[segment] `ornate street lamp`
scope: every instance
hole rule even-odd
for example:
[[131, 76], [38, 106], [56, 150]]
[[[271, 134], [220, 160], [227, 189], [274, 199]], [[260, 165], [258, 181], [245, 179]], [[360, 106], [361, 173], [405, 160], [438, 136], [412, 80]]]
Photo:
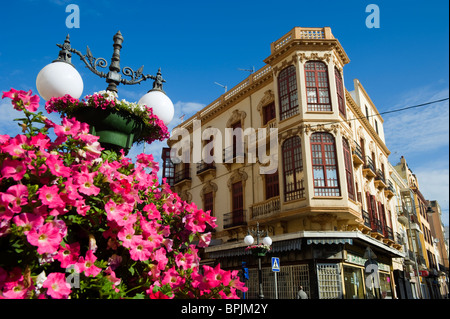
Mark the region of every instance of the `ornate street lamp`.
[[[174, 113], [174, 109], [173, 104], [162, 89], [162, 83], [166, 81], [163, 79], [159, 70], [156, 76], [143, 74], [143, 65], [135, 71], [129, 67], [120, 68], [120, 51], [122, 47], [123, 38], [119, 30], [113, 37], [114, 43], [113, 45], [114, 49], [108, 73], [101, 71], [97, 68], [106, 68], [108, 64], [104, 58], [94, 58], [88, 46], [84, 55], [79, 51], [71, 47], [68, 34], [63, 44], [57, 44], [60, 49], [58, 58], [43, 68], [39, 73], [36, 80], [36, 86], [40, 95], [47, 101], [54, 97], [62, 97], [67, 94], [77, 99], [81, 96], [83, 89], [83, 82], [81, 77], [71, 62], [72, 53], [77, 54], [89, 70], [98, 76], [105, 79], [108, 84], [107, 91], [111, 91], [117, 93], [117, 87], [119, 84], [130, 85], [139, 84], [143, 81], [150, 79], [154, 80], [153, 88], [139, 100], [138, 104], [144, 104], [153, 108], [153, 113], [167, 125], [172, 120]], [[129, 77], [129, 79], [123, 78], [122, 75]]]
[[[144, 65], [135, 71], [129, 67], [120, 68], [120, 52], [122, 48], [123, 38], [119, 30], [114, 36], [114, 50], [109, 67], [109, 72], [104, 72], [99, 69], [109, 66], [104, 58], [95, 58], [88, 46], [85, 55], [71, 47], [68, 34], [63, 44], [56, 44], [60, 49], [58, 58], [43, 68], [39, 73], [36, 79], [36, 87], [40, 95], [47, 101], [55, 97], [62, 97], [68, 94], [73, 98], [79, 99], [83, 91], [83, 81], [80, 75], [72, 63], [72, 53], [77, 54], [91, 72], [102, 78], [105, 78], [108, 85], [106, 91], [117, 93], [118, 84], [131, 85], [138, 84], [149, 79], [154, 80], [152, 89], [139, 100], [137, 104], [144, 105], [151, 108], [153, 113], [167, 126], [172, 120], [174, 113], [173, 103], [163, 90], [163, 80], [160, 68], [156, 76], [143, 74]], [[91, 134], [100, 136], [99, 142], [106, 148], [116, 151], [124, 149], [127, 153], [133, 143], [142, 139], [143, 125], [140, 121], [135, 121], [129, 117], [118, 114], [91, 112], [82, 112], [75, 116], [78, 120], [88, 123], [91, 128]]]
[[263, 244], [270, 247], [272, 244], [272, 239], [268, 235], [267, 229], [264, 231], [259, 229], [259, 223], [257, 223], [257, 227], [255, 231], [255, 229], [248, 229], [248, 235], [244, 239], [245, 244], [250, 247], [254, 242], [254, 236], [256, 236], [256, 243], [257, 247], [252, 250], [258, 258], [258, 271], [259, 293], [259, 298], [264, 299], [262, 276], [261, 257], [264, 257], [267, 252], [267, 250], [263, 248], [261, 249], [258, 247], [260, 242], [260, 237], [265, 236], [262, 240]]

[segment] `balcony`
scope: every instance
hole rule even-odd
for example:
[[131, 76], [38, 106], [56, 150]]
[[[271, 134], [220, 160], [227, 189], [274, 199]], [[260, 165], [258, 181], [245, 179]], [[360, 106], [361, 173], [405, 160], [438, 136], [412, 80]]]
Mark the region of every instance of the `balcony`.
[[375, 187], [379, 188], [377, 189], [382, 189], [386, 188], [387, 185], [386, 182], [384, 175], [384, 174], [379, 168], [376, 172], [375, 181], [374, 180]]
[[278, 196], [269, 199], [265, 201], [255, 204], [252, 207], [252, 218], [258, 218], [271, 216], [279, 212], [280, 210], [280, 197]]
[[231, 165], [234, 163], [244, 163], [245, 154], [244, 149], [245, 151], [245, 145], [242, 146], [242, 150], [240, 150], [235, 146], [234, 145], [228, 147], [223, 150], [223, 162], [229, 171], [231, 169]]
[[363, 176], [369, 180], [373, 179], [376, 175], [376, 171], [372, 160], [370, 157], [366, 156], [365, 162], [363, 168]]
[[392, 182], [390, 181], [392, 180], [387, 180], [387, 186], [384, 191], [385, 195], [386, 196], [388, 200], [392, 198], [395, 194], [395, 190]]
[[394, 237], [392, 228], [388, 226], [384, 226], [383, 234], [384, 236], [383, 242], [387, 244], [394, 244]]
[[406, 208], [400, 207], [402, 206], [397, 206], [397, 218], [400, 223], [406, 226], [408, 225], [408, 219], [407, 215]]
[[405, 264], [410, 265], [414, 265], [416, 260], [415, 253], [412, 251], [408, 249], [406, 249], [405, 254]]
[[364, 223], [364, 227], [365, 226], [369, 228], [371, 228], [370, 217], [368, 212], [364, 210], [362, 210], [362, 215]]
[[364, 164], [364, 159], [363, 157], [361, 148], [359, 144], [355, 142], [356, 146], [357, 147], [353, 150], [352, 151], [352, 155], [353, 163], [356, 168], [363, 164]]
[[216, 167], [214, 162], [210, 163], [207, 163], [202, 160], [200, 164], [199, 162], [197, 165], [197, 172], [196, 170], [197, 176], [201, 179], [202, 183], [204, 179], [208, 174], [210, 174], [214, 177], [215, 177]]
[[181, 186], [185, 184], [185, 183], [189, 183], [189, 185], [191, 181], [190, 172], [189, 166], [182, 169], [182, 170], [175, 172], [174, 177], [174, 186]]
[[223, 228], [226, 229], [234, 227], [242, 226], [247, 224], [246, 221], [246, 210], [240, 209], [239, 210], [235, 210], [229, 213], [224, 214], [223, 219]]
[[416, 253], [416, 258], [419, 265], [426, 267], [426, 261], [424, 257], [419, 253]]
[[382, 226], [381, 221], [375, 218], [371, 218], [371, 226], [373, 238], [374, 237], [381, 239], [384, 235], [383, 227]]

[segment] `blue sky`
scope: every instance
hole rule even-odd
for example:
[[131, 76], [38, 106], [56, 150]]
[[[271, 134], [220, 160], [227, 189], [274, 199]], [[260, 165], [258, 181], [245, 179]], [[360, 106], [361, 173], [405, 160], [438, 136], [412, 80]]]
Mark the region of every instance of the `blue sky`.
[[[339, 40], [351, 61], [344, 69], [345, 83], [348, 90], [353, 90], [353, 78], [359, 79], [380, 112], [387, 111], [449, 97], [449, 3], [443, 0], [417, 1], [355, 0], [341, 1], [323, 0], [319, 3], [311, 1], [212, 1], [136, 1], [16, 0], [2, 3], [0, 15], [0, 92], [12, 88], [36, 91], [35, 79], [40, 69], [57, 57], [59, 50], [55, 43], [62, 43], [69, 32], [72, 46], [84, 53], [88, 44], [95, 57], [104, 57], [109, 63], [112, 53], [113, 36], [119, 29], [125, 39], [121, 53], [121, 67], [128, 66], [136, 69], [143, 65], [145, 74], [155, 74], [160, 66], [167, 82], [164, 87], [175, 106], [175, 116], [169, 128], [179, 123], [181, 114], [188, 117], [220, 96], [225, 90], [213, 82], [218, 82], [231, 88], [248, 76], [248, 72], [238, 70], [264, 67], [264, 58], [270, 55], [270, 43], [278, 39], [294, 27], [331, 27], [333, 33]], [[412, 171], [418, 176], [421, 191], [427, 199], [437, 199], [442, 207], [444, 224], [448, 225], [449, 193], [449, 105], [447, 101], [425, 107], [384, 115], [384, 125], [387, 146], [391, 150], [390, 161], [394, 166], [403, 154]], [[84, 80], [84, 95], [106, 89], [106, 83], [86, 69], [78, 57], [74, 56], [72, 61]], [[13, 135], [19, 132], [12, 120], [17, 114], [4, 99], [0, 104], [0, 133]], [[151, 82], [139, 85], [119, 87], [119, 97], [135, 102], [151, 88]], [[378, 5], [380, 12], [380, 28], [366, 28], [366, 6], [372, 3]], [[66, 23], [68, 4], [78, 4], [80, 11], [80, 27], [68, 29]], [[160, 159], [160, 151], [165, 142], [145, 146], [147, 152]], [[142, 152], [142, 146], [131, 151], [130, 155]]]

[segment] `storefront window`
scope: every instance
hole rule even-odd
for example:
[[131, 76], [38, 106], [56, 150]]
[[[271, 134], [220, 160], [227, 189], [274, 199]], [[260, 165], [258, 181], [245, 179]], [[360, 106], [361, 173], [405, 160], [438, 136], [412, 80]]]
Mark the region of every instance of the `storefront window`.
[[380, 280], [381, 296], [382, 299], [393, 299], [391, 287], [391, 282], [392, 278], [391, 278], [390, 274], [380, 273], [379, 276]]
[[344, 276], [345, 294], [344, 299], [364, 299], [364, 286], [363, 288], [364, 282], [362, 276], [362, 269], [346, 266], [344, 266]]

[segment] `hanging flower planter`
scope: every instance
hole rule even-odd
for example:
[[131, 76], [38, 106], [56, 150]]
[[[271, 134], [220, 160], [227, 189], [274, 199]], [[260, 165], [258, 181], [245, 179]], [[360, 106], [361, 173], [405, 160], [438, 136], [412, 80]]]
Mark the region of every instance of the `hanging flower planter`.
[[249, 251], [250, 251], [253, 256], [258, 257], [264, 257], [270, 250], [271, 249], [270, 246], [262, 244], [258, 244], [260, 245], [255, 245], [249, 246], [244, 250]]
[[138, 118], [126, 113], [108, 110], [94, 109], [81, 109], [73, 114], [77, 120], [89, 124], [90, 128], [90, 134], [101, 137], [98, 139], [102, 146], [108, 149], [113, 149], [117, 151], [123, 149], [127, 152], [132, 146], [136, 142], [140, 139], [143, 130], [144, 122]]
[[48, 113], [57, 112], [62, 116], [73, 117], [82, 122], [87, 123], [90, 127], [90, 133], [100, 137], [99, 141], [104, 148], [118, 152], [122, 149], [127, 153], [134, 143], [138, 143], [142, 142], [151, 143], [155, 140], [163, 140], [169, 137], [169, 133], [167, 127], [157, 116], [153, 114], [152, 108], [123, 100], [118, 101], [116, 93], [108, 91], [103, 91], [86, 96], [83, 100], [74, 99], [68, 95], [60, 98], [53, 98], [48, 101], [45, 106]]

